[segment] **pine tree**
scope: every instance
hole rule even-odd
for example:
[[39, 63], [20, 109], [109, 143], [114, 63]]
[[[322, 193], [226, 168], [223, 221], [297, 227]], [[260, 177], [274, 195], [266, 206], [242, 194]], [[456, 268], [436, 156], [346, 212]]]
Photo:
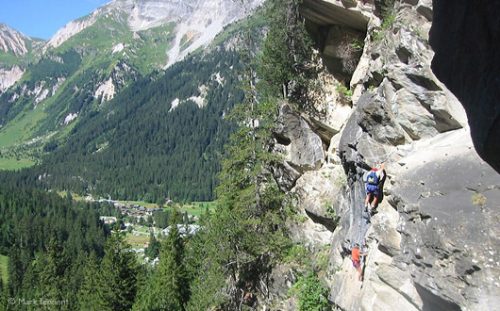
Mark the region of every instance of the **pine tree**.
[[[69, 277], [67, 274], [71, 264], [68, 257], [63, 249], [63, 245], [54, 238], [51, 238], [48, 243], [46, 254], [41, 255], [36, 262], [38, 278], [38, 290], [35, 294], [35, 297], [42, 300], [58, 303], [58, 307], [61, 309], [68, 307], [67, 294], [67, 278]], [[47, 306], [47, 308], [51, 308], [53, 306]]]
[[251, 62], [253, 55], [249, 52], [241, 58], [248, 64], [243, 85], [246, 99], [231, 112], [230, 119], [240, 126], [231, 137], [230, 142], [226, 147], [226, 154], [219, 177], [220, 183], [217, 189], [217, 211], [209, 220], [203, 235], [203, 249], [200, 253], [204, 262], [198, 262], [200, 273], [196, 276], [193, 286], [193, 294], [188, 306], [188, 310], [201, 310], [222, 305], [224, 310], [241, 310], [244, 298], [268, 271], [269, 266], [275, 258], [279, 257], [286, 238], [283, 233], [281, 209], [283, 198], [269, 170], [270, 165], [279, 159], [271, 153], [273, 141], [272, 131], [276, 123], [277, 111], [277, 101], [270, 98], [261, 96], [255, 86], [256, 74]]
[[309, 82], [316, 73], [313, 67], [306, 64], [311, 61], [313, 42], [307, 32], [302, 18], [299, 13], [299, 8], [300, 0], [276, 0], [267, 2], [267, 8], [266, 13], [269, 24], [269, 30], [262, 51], [259, 58], [257, 71], [261, 80], [259, 84], [260, 92], [266, 96], [287, 98], [297, 101], [301, 106], [307, 103], [307, 90], [309, 87]]
[[145, 250], [145, 256], [149, 258], [151, 260], [155, 259], [158, 256], [160, 248], [160, 243], [156, 238], [154, 234], [154, 233], [151, 232], [148, 246]]
[[22, 283], [13, 289], [13, 298], [22, 298], [34, 300], [38, 302], [37, 309], [42, 310], [48, 310], [53, 309], [55, 303], [59, 310], [70, 310], [74, 309], [74, 292], [69, 282], [73, 278], [78, 276], [72, 275], [70, 271], [72, 267], [71, 261], [62, 243], [52, 236], [47, 243], [46, 250], [35, 254], [34, 258], [30, 259], [23, 273]]
[[176, 224], [181, 221], [179, 213], [175, 209], [171, 217], [169, 234], [161, 246], [160, 256], [160, 260], [151, 280], [146, 286], [137, 302], [134, 306], [134, 310], [159, 310], [178, 311], [185, 310], [185, 305], [189, 298], [189, 284], [186, 271], [184, 264], [184, 244]]
[[99, 309], [99, 296], [97, 291], [99, 284], [98, 278], [99, 272], [99, 267], [97, 259], [94, 253], [89, 254], [85, 261], [83, 277], [83, 281], [79, 291], [77, 295], [78, 305], [78, 309], [84, 311], [91, 311]]
[[9, 274], [9, 282], [8, 287], [10, 292], [15, 296], [16, 296], [22, 287], [24, 271], [22, 261], [21, 249], [14, 247], [10, 249], [9, 256], [8, 268]]
[[6, 310], [7, 308], [8, 299], [7, 290], [5, 287], [3, 279], [0, 279], [0, 310]]
[[134, 302], [137, 290], [137, 281], [138, 265], [135, 253], [130, 250], [130, 246], [124, 240], [123, 236], [119, 232], [114, 232], [108, 239], [105, 246], [105, 254], [101, 263], [100, 268], [98, 289], [99, 301], [98, 300], [99, 310], [129, 310], [132, 306]]

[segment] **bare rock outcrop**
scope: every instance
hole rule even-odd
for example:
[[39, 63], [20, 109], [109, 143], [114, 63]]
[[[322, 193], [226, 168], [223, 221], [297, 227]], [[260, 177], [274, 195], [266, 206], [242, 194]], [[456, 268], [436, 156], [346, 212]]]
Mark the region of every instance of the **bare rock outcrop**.
[[447, 301], [450, 306], [457, 305], [452, 309], [491, 310], [500, 303], [500, 288], [497, 280], [500, 273], [500, 265], [497, 250], [500, 245], [500, 239], [498, 233], [498, 198], [500, 198], [500, 176], [487, 164], [479, 158], [473, 147], [469, 131], [461, 130], [435, 136], [433, 139], [415, 144], [415, 152], [410, 152], [404, 159], [405, 166], [398, 165], [392, 170], [395, 175], [390, 203], [400, 214], [400, 230], [402, 238], [402, 251], [394, 259], [395, 265], [405, 268], [411, 275], [417, 290], [422, 297], [423, 305], [438, 305]]
[[[325, 65], [333, 76], [342, 83], [348, 82], [353, 73], [361, 53], [361, 45], [352, 43], [362, 42], [366, 32], [370, 14], [369, 6], [364, 5], [361, 1], [343, 0], [345, 1], [333, 0], [321, 1], [305, 0], [300, 7], [302, 15], [306, 17], [308, 30], [318, 43], [319, 48]], [[331, 23], [333, 19], [336, 23]]]
[[96, 12], [84, 19], [72, 21], [67, 24], [62, 28], [58, 30], [54, 36], [47, 42], [45, 49], [58, 47], [70, 38], [74, 36], [83, 30], [89, 27], [95, 23], [97, 19], [97, 14]]
[[24, 69], [23, 71], [19, 66], [15, 66], [9, 69], [4, 69], [0, 68], [0, 94], [13, 85], [20, 79], [24, 73]]
[[[281, 151], [286, 155], [285, 161], [287, 165], [283, 168], [292, 170], [292, 173], [284, 174], [290, 176], [298, 176], [309, 170], [318, 169], [324, 161], [325, 157], [322, 140], [319, 135], [314, 132], [304, 118], [294, 112], [289, 105], [285, 104], [281, 107], [280, 120], [280, 127], [275, 134], [278, 143], [281, 147]], [[292, 181], [287, 184], [293, 184], [295, 181]]]
[[367, 7], [362, 5], [361, 1], [347, 0], [342, 1], [336, 0], [325, 0], [321, 1], [305, 0], [302, 7], [302, 14], [306, 17], [308, 21], [320, 25], [332, 25], [333, 19], [337, 25], [341, 25], [361, 31], [365, 31], [369, 20], [370, 11], [365, 8]]
[[0, 50], [4, 52], [11, 53], [17, 56], [21, 56], [28, 53], [27, 41], [32, 41], [27, 37], [21, 33], [5, 25], [0, 23]]

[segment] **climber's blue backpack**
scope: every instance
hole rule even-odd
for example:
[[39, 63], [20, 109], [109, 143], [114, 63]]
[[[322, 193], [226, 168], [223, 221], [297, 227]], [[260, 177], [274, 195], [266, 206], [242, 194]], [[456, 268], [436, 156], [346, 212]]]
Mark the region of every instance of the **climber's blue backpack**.
[[371, 185], [378, 185], [379, 183], [379, 176], [378, 176], [376, 171], [370, 171], [368, 175], [367, 176], [367, 183]]

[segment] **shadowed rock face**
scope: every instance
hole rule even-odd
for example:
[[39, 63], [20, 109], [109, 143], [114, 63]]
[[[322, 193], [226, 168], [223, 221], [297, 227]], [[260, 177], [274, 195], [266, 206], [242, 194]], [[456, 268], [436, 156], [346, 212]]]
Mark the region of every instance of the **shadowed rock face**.
[[339, 3], [336, 1], [323, 1], [305, 0], [302, 7], [302, 14], [308, 18], [308, 20], [320, 25], [330, 25], [332, 20], [335, 20], [337, 24], [361, 31], [366, 31], [368, 18], [364, 15], [362, 10], [358, 9], [351, 9], [360, 4], [350, 0]]
[[340, 1], [336, 0], [326, 0], [322, 1], [312, 0], [304, 0], [300, 7], [300, 13], [307, 19], [307, 23], [306, 27], [316, 42], [322, 55], [323, 62], [336, 79], [343, 81], [349, 81], [359, 59], [361, 52], [352, 47], [353, 42], [362, 42], [367, 30], [367, 25], [370, 12], [367, 8], [361, 1], [347, 0]]
[[462, 0], [447, 1], [439, 0], [433, 0], [434, 13], [433, 22], [430, 34], [430, 43], [435, 52], [435, 56], [432, 62], [432, 68], [437, 77], [456, 95], [463, 105], [466, 111], [475, 148], [481, 157], [500, 172], [500, 100], [500, 79], [498, 75], [500, 71], [500, 10], [500, 2], [493, 0], [478, 0], [474, 1]]

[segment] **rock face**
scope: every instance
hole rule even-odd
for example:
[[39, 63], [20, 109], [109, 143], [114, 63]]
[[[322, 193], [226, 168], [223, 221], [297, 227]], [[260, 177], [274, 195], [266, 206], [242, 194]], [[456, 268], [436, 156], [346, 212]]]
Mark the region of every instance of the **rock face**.
[[405, 165], [394, 169], [393, 194], [389, 202], [400, 213], [400, 229], [402, 236], [402, 250], [394, 259], [395, 264], [409, 272], [422, 301], [422, 308], [429, 306], [447, 306], [451, 310], [459, 310], [465, 308], [472, 310], [492, 310], [500, 303], [498, 278], [500, 270], [497, 248], [500, 244], [498, 221], [498, 200], [500, 196], [500, 176], [476, 154], [468, 131], [460, 130], [437, 136], [429, 140], [415, 145], [416, 152], [404, 158]]
[[333, 24], [341, 25], [361, 31], [366, 31], [369, 17], [369, 10], [366, 10], [366, 7], [361, 5], [360, 1], [349, 0], [345, 1], [333, 0], [319, 1], [309, 0], [305, 0], [301, 9], [302, 13], [309, 21], [319, 25], [332, 25], [332, 20], [337, 21]]
[[500, 83], [498, 76], [500, 69], [500, 52], [498, 43], [500, 39], [500, 17], [497, 13], [500, 8], [500, 1], [474, 1], [458, 0], [451, 3], [447, 1], [433, 0], [434, 16], [430, 39], [431, 44], [436, 53], [432, 63], [434, 72], [460, 100], [466, 110], [475, 147], [480, 155], [499, 172], [500, 172], [500, 116]]
[[28, 51], [27, 42], [31, 40], [22, 34], [3, 24], [0, 24], [0, 51], [13, 53], [14, 55], [19, 56], [26, 54]]
[[284, 105], [281, 110], [281, 122], [282, 126], [281, 130], [276, 133], [280, 140], [287, 150], [287, 163], [301, 173], [320, 167], [325, 158], [322, 142], [320, 136], [313, 131], [305, 119], [294, 113], [288, 105]]
[[36, 58], [35, 54], [36, 54], [43, 41], [28, 37], [4, 24], [0, 23], [0, 54], [4, 55], [0, 61], [0, 95], [18, 81], [19, 81], [24, 73], [27, 65], [32, 59]]
[[97, 11], [84, 19], [72, 21], [67, 24], [62, 28], [58, 30], [54, 36], [47, 42], [47, 47], [55, 48], [61, 45], [67, 40], [73, 36], [77, 34], [86, 28], [92, 25], [96, 22], [97, 18]]
[[0, 94], [11, 86], [15, 84], [22, 76], [24, 72], [20, 67], [16, 66], [13, 67], [9, 69], [4, 69], [0, 68]]
[[94, 94], [95, 99], [96, 98], [101, 97], [101, 102], [108, 101], [112, 99], [114, 97], [115, 93], [115, 86], [114, 86], [112, 78], [109, 78], [109, 79], [102, 83], [97, 89]]
[[[394, 10], [395, 21], [388, 27], [381, 28], [382, 21], [374, 14], [368, 14], [363, 51], [356, 69], [347, 81], [352, 91], [352, 106], [341, 123], [322, 147], [326, 155], [324, 160], [306, 170], [294, 169], [293, 180], [285, 188], [297, 194], [299, 209], [313, 221], [330, 231], [329, 240], [311, 239], [309, 244], [331, 244], [330, 262], [325, 281], [331, 288], [330, 301], [342, 310], [495, 310], [500, 304], [499, 220], [500, 204], [500, 175], [479, 157], [472, 141], [478, 130], [473, 128], [470, 112], [472, 108], [463, 109], [461, 103], [436, 77], [431, 67], [433, 52], [428, 42], [428, 30], [439, 15], [433, 15], [431, 1], [397, 1]], [[330, 12], [337, 10], [363, 10], [358, 16], [367, 16], [366, 10], [376, 11], [372, 1], [323, 1], [304, 1], [302, 10], [309, 23], [321, 23], [321, 27], [310, 27], [321, 48], [331, 37], [327, 31], [313, 31], [338, 27], [353, 27], [359, 20], [354, 16], [350, 22]], [[365, 194], [363, 176], [370, 167], [385, 161], [387, 176], [383, 185], [383, 198], [371, 219], [363, 210]], [[341, 107], [335, 99], [325, 103], [320, 100], [315, 107], [318, 111], [330, 111], [330, 113], [311, 113], [307, 116], [291, 112], [295, 119], [286, 119], [282, 128], [291, 128], [285, 123], [300, 124], [299, 120], [311, 118], [323, 124], [332, 124], [333, 111]], [[354, 243], [364, 244], [367, 255], [364, 260], [364, 283], [359, 282], [348, 255], [349, 247]], [[287, 163], [302, 153], [287, 146], [299, 143], [298, 136], [280, 134], [278, 139], [287, 155]], [[441, 73], [455, 79], [455, 85], [465, 85], [466, 72], [443, 69]], [[477, 80], [492, 86], [494, 79], [488, 74], [499, 71], [492, 65], [483, 77], [477, 69]], [[325, 60], [326, 71], [331, 79], [347, 78], [332, 71]], [[294, 238], [301, 240], [309, 236], [296, 231], [304, 228], [293, 228]], [[328, 84], [320, 84], [328, 95]], [[477, 98], [491, 98], [476, 92]], [[492, 123], [485, 121], [482, 125], [490, 128]], [[328, 58], [330, 54], [323, 51], [321, 55]], [[310, 127], [319, 136], [320, 130]]]
[[[370, 11], [358, 1], [340, 1], [336, 0], [324, 1], [319, 1], [305, 0], [300, 8], [302, 13], [307, 19], [307, 25], [308, 30], [318, 43], [324, 63], [329, 70], [334, 75], [336, 79], [345, 84], [349, 80], [355, 68], [360, 55], [361, 49], [359, 46], [352, 43], [362, 42], [367, 29]], [[334, 20], [337, 22], [332, 24], [330, 20]]]

